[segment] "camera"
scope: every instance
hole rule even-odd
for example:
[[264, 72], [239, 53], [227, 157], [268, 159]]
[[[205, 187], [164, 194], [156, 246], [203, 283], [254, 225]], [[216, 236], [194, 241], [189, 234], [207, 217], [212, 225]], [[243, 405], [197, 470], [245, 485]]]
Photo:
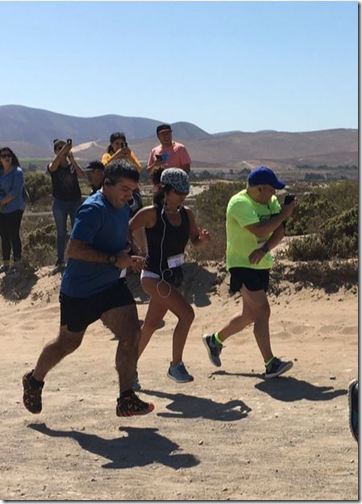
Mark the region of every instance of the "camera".
[[155, 157], [157, 161], [162, 161], [163, 160], [163, 156], [158, 154], [156, 154]]
[[122, 142], [121, 145], [121, 149], [128, 148], [128, 146], [127, 142]]
[[67, 144], [72, 145], [72, 139], [67, 139]]
[[284, 204], [288, 204], [292, 202], [295, 198], [295, 195], [293, 194], [287, 194], [286, 197], [285, 195]]

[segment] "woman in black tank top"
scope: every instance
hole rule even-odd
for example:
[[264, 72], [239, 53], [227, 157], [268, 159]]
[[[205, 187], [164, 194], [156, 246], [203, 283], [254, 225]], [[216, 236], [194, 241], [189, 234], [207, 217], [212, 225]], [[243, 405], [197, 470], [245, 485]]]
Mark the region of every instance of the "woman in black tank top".
[[141, 281], [143, 289], [150, 297], [149, 307], [141, 331], [141, 337], [138, 353], [139, 358], [168, 310], [176, 315], [178, 322], [173, 333], [173, 342], [172, 359], [168, 372], [168, 377], [179, 383], [193, 381], [193, 377], [188, 373], [182, 361], [183, 351], [190, 328], [194, 318], [194, 312], [192, 307], [177, 288], [181, 285], [183, 277], [182, 270], [182, 265], [184, 261], [184, 251], [189, 239], [194, 246], [200, 246], [210, 239], [208, 230], [198, 228], [192, 211], [182, 205], [189, 191], [189, 182], [188, 175], [182, 169], [170, 168], [156, 173], [153, 182], [159, 185], [159, 191], [154, 198], [154, 204], [140, 210], [130, 221], [130, 232], [132, 233], [138, 229], [144, 227], [146, 232], [148, 252], [145, 261], [145, 267], [141, 275]]

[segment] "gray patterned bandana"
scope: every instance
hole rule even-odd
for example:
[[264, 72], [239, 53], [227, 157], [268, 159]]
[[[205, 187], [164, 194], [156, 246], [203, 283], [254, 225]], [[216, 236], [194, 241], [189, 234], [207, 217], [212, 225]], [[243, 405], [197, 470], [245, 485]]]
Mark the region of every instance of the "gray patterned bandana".
[[185, 194], [189, 194], [189, 178], [187, 174], [184, 170], [177, 168], [169, 168], [162, 171], [160, 182], [165, 185], [169, 185], [178, 192]]

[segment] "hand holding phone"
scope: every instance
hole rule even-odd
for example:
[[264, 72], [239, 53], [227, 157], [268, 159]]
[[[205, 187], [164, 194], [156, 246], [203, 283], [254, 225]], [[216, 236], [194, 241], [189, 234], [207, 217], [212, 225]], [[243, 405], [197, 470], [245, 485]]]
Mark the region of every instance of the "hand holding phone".
[[67, 139], [67, 143], [68, 145], [72, 145], [72, 139]]
[[284, 201], [284, 205], [288, 205], [289, 204], [293, 201], [294, 201], [295, 197], [295, 195], [293, 194], [287, 194], [285, 197]]

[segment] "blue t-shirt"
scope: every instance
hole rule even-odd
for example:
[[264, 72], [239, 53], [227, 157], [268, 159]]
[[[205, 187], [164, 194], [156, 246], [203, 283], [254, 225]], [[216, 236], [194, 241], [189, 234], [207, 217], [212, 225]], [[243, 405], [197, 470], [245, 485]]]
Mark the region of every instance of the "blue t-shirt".
[[[129, 208], [128, 203], [119, 210], [112, 206], [99, 190], [93, 195], [89, 196], [78, 210], [71, 234], [71, 238], [81, 241], [106, 254], [117, 254], [126, 248], [129, 223]], [[60, 290], [66, 295], [78, 298], [86, 298], [92, 296], [112, 287], [120, 279], [120, 270], [109, 264], [105, 264], [83, 261], [70, 258], [63, 275]]]
[[5, 174], [2, 168], [0, 168], [0, 200], [9, 194], [15, 197], [10, 202], [5, 205], [1, 212], [5, 214], [13, 212], [19, 210], [25, 210], [25, 202], [23, 197], [24, 177], [22, 169], [19, 167], [14, 167], [11, 171]]

